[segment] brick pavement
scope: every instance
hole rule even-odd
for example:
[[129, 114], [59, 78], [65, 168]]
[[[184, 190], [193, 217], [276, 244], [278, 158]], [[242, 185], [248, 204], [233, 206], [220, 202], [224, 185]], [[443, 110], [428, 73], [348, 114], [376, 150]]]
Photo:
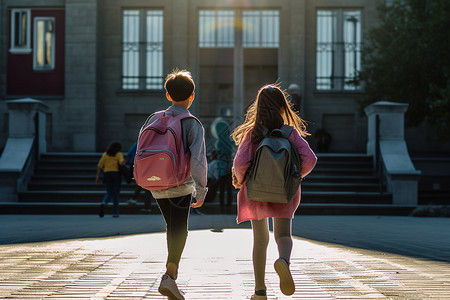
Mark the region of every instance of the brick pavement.
[[[444, 258], [432, 260], [425, 257], [401, 255], [391, 251], [381, 251], [374, 247], [355, 247], [359, 236], [346, 232], [352, 237], [346, 240], [331, 230], [340, 223], [352, 224], [354, 231], [364, 231], [365, 226], [369, 232], [381, 224], [390, 222], [397, 225], [410, 222], [412, 230], [415, 223], [423, 223], [422, 227], [430, 229], [432, 223], [439, 227], [448, 223], [448, 219], [383, 218], [379, 220], [369, 217], [322, 217], [311, 219], [301, 217], [294, 220], [294, 233], [302, 229], [309, 232], [318, 227], [339, 240], [333, 243], [308, 239], [297, 235], [294, 239], [292, 270], [297, 289], [293, 296], [287, 297], [281, 294], [272, 264], [276, 257], [276, 246], [272, 235], [268, 251], [267, 282], [269, 299], [450, 299], [450, 263]], [[21, 243], [0, 245], [0, 299], [164, 299], [157, 291], [161, 273], [164, 269], [165, 253], [165, 237], [163, 233], [139, 233], [133, 235], [106, 237], [81, 238], [33, 243]], [[191, 216], [191, 227], [198, 229], [190, 232], [181, 264], [178, 284], [186, 294], [186, 299], [248, 299], [253, 291], [251, 255], [251, 231], [247, 226], [231, 228], [233, 218], [221, 216]], [[444, 240], [439, 247], [436, 240], [432, 245], [443, 253], [449, 242]], [[392, 238], [398, 235], [385, 232], [386, 244], [396, 245]], [[144, 219], [121, 218], [121, 226]], [[109, 228], [115, 223], [112, 218], [101, 221]], [[155, 228], [159, 228], [158, 216], [150, 217]], [[214, 230], [201, 228], [206, 219], [209, 223]], [[4, 234], [4, 216], [0, 216], [0, 225]], [[318, 234], [324, 241], [327, 235], [322, 232]], [[430, 243], [432, 238], [428, 237], [423, 243]], [[91, 222], [97, 224], [99, 219], [92, 218]], [[382, 243], [374, 237], [373, 244]], [[45, 227], [49, 235], [53, 228]], [[34, 216], [26, 216], [28, 223]], [[61, 224], [67, 219], [59, 217]], [[53, 217], [45, 217], [50, 223]], [[84, 228], [81, 222], [77, 230]]]

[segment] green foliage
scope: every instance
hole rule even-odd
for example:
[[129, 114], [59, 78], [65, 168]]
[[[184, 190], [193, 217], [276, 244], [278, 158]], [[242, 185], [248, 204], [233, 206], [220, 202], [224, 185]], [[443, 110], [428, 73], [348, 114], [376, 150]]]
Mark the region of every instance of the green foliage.
[[363, 56], [364, 68], [359, 79], [364, 81], [367, 97], [360, 103], [363, 107], [380, 100], [409, 103], [409, 108], [406, 114], [406, 122], [408, 126], [415, 126], [426, 120], [435, 128], [438, 135], [441, 139], [450, 139], [450, 49], [450, 0], [399, 0], [388, 6], [383, 5], [379, 7], [380, 25], [369, 30]]

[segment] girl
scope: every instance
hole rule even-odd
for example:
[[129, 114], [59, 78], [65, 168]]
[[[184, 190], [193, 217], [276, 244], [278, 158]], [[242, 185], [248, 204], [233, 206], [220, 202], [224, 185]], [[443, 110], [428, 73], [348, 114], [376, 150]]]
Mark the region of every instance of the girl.
[[113, 217], [119, 217], [119, 196], [121, 184], [121, 176], [119, 170], [119, 164], [124, 165], [125, 161], [122, 152], [120, 152], [121, 148], [121, 144], [117, 142], [112, 142], [108, 147], [106, 151], [102, 156], [97, 166], [97, 170], [96, 181], [98, 185], [100, 182], [100, 174], [103, 169], [104, 175], [104, 183], [105, 183], [107, 192], [103, 199], [99, 209], [99, 216], [103, 217], [105, 213], [105, 206], [108, 202], [113, 196], [114, 202]]
[[295, 127], [288, 139], [301, 156], [302, 165], [301, 176], [306, 176], [314, 168], [317, 158], [303, 137], [307, 136], [306, 127], [306, 122], [299, 117], [292, 109], [283, 91], [276, 85], [266, 85], [259, 90], [256, 99], [248, 109], [244, 123], [236, 128], [232, 134], [235, 143], [239, 146], [233, 163], [233, 185], [240, 190], [238, 194], [238, 210], [237, 223], [251, 220], [253, 235], [253, 264], [255, 280], [255, 292], [251, 300], [267, 300], [265, 280], [266, 253], [269, 240], [268, 217], [273, 218], [275, 240], [278, 248], [279, 257], [274, 264], [275, 269], [280, 279], [280, 288], [284, 295], [292, 295], [295, 291], [295, 287], [289, 267], [292, 248], [291, 225], [293, 216], [300, 202], [300, 187], [292, 200], [286, 204], [253, 201], [247, 198], [245, 177], [247, 170], [252, 162], [257, 146], [264, 137], [263, 132], [264, 127], [270, 131], [280, 128], [283, 124]]

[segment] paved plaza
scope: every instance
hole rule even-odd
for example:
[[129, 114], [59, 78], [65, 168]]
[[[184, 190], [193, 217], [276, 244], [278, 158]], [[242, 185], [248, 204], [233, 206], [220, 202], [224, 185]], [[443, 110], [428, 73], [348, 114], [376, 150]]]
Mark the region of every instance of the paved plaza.
[[[0, 299], [166, 299], [157, 292], [165, 262], [166, 248], [163, 219], [160, 215], [122, 215], [116, 219], [108, 215], [101, 219], [94, 215], [0, 215]], [[297, 215], [293, 223], [294, 244], [291, 267], [296, 286], [296, 293], [288, 298], [279, 291], [277, 276], [273, 268], [273, 263], [277, 256], [276, 246], [272, 235], [268, 250], [267, 275], [268, 299], [450, 299], [450, 218], [424, 218], [381, 216], [307, 216]], [[252, 234], [249, 222], [236, 226], [235, 215], [198, 215], [192, 214], [190, 218], [190, 233], [181, 263], [178, 284], [187, 299], [249, 299], [253, 292], [253, 280], [251, 256]]]

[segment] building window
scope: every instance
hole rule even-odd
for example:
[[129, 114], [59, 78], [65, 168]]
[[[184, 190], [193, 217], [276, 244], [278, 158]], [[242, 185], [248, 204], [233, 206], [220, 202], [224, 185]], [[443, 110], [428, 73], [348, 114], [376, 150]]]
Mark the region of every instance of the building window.
[[[279, 44], [279, 11], [275, 10], [244, 10], [242, 13], [242, 46], [245, 48], [278, 48]], [[231, 10], [201, 10], [199, 13], [199, 47], [204, 48], [233, 48], [235, 45], [235, 27], [236, 19], [235, 12]]]
[[123, 10], [123, 35], [122, 58], [123, 62], [122, 71], [122, 88], [128, 90], [156, 90], [163, 89], [164, 78], [163, 65], [163, 10]]
[[361, 85], [356, 81], [358, 73], [361, 69], [361, 11], [357, 10], [319, 10], [317, 13], [317, 34], [316, 57], [316, 90], [336, 90], [340, 91], [345, 90], [361, 90]]
[[243, 48], [279, 48], [279, 11], [275, 10], [247, 10], [243, 12]]
[[35, 17], [34, 20], [34, 44], [33, 67], [34, 70], [53, 70], [55, 67], [55, 19], [52, 17]]
[[222, 10], [218, 11], [214, 10], [201, 10], [199, 13], [199, 47], [204, 48], [234, 48], [235, 31], [234, 33], [235, 13], [231, 10]]
[[30, 9], [11, 9], [11, 45], [10, 52], [15, 53], [31, 53], [30, 40]]

